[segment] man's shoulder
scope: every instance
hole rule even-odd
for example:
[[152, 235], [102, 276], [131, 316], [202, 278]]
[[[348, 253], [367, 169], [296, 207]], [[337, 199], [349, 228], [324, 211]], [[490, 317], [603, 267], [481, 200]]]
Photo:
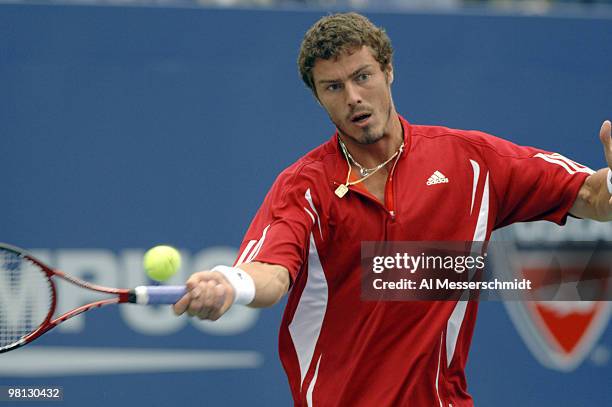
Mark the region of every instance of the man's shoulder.
[[422, 125], [411, 125], [411, 133], [417, 146], [430, 146], [436, 148], [447, 146], [455, 150], [458, 148], [468, 150], [491, 151], [503, 156], [505, 155], [514, 156], [518, 154], [530, 154], [531, 148], [516, 149], [518, 146], [509, 140], [478, 130], [468, 130], [445, 127], [446, 126]]
[[447, 138], [454, 141], [472, 143], [491, 143], [496, 137], [490, 134], [476, 130], [469, 130], [452, 128], [443, 126], [431, 125], [411, 125], [411, 134], [417, 138], [419, 137], [432, 140], [447, 141], [442, 139]]
[[265, 200], [271, 203], [279, 200], [283, 203], [288, 196], [305, 196], [309, 194], [316, 200], [322, 199], [322, 195], [327, 196], [331, 194], [321, 193], [326, 190], [325, 186], [331, 186], [327, 189], [331, 190], [333, 182], [333, 174], [338, 161], [337, 150], [331, 140], [315, 148], [297, 160], [278, 174]]
[[332, 170], [335, 165], [335, 161], [337, 158], [337, 152], [333, 144], [332, 140], [328, 140], [328, 141], [311, 150], [286, 168], [279, 174], [278, 179], [288, 180], [293, 178], [314, 177], [327, 174]]

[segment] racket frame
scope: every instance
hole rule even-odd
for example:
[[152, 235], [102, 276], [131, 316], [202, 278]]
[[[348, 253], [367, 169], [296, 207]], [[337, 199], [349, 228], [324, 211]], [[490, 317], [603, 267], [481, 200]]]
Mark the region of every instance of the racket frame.
[[[91, 309], [101, 307], [112, 304], [129, 303], [137, 303], [137, 296], [134, 289], [126, 289], [112, 288], [94, 284], [85, 281], [69, 275], [60, 270], [51, 268], [28, 252], [15, 246], [3, 243], [0, 243], [0, 250], [9, 251], [39, 267], [46, 277], [51, 290], [52, 298], [48, 313], [43, 321], [37, 328], [14, 343], [0, 348], [0, 353], [7, 352], [28, 344], [61, 323]], [[86, 289], [116, 296], [110, 298], [89, 303], [76, 308], [65, 313], [53, 319], [57, 306], [57, 289], [53, 277], [57, 277], [75, 285]]]

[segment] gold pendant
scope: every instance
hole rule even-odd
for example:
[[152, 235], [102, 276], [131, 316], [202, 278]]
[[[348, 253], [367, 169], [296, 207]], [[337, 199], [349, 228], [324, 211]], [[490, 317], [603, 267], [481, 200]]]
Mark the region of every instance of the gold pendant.
[[340, 184], [335, 191], [335, 193], [339, 198], [343, 198], [349, 190], [347, 186], [343, 184]]

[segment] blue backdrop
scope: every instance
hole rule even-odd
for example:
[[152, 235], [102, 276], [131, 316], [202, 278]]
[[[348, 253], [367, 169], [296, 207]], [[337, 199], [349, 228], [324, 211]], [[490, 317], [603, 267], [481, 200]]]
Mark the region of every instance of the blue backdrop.
[[[276, 175], [300, 156], [330, 137], [334, 131], [325, 114], [300, 82], [295, 62], [302, 35], [323, 12], [197, 10], [193, 9], [64, 7], [0, 5], [0, 173], [3, 179], [0, 206], [0, 240], [33, 249], [56, 266], [100, 283], [126, 285], [144, 282], [139, 260], [145, 247], [167, 242], [182, 249], [186, 260], [181, 279], [198, 268], [232, 258], [251, 219]], [[612, 26], [609, 19], [588, 18], [445, 15], [369, 14], [375, 23], [385, 26], [396, 47], [394, 97], [398, 110], [412, 122], [483, 130], [515, 141], [559, 152], [596, 169], [605, 164], [597, 136], [602, 120], [612, 117]], [[33, 347], [0, 356], [0, 385], [63, 385], [65, 405], [105, 406], [112, 402], [158, 405], [290, 405], [290, 395], [275, 349], [282, 306], [260, 312], [241, 310], [217, 326], [194, 323], [168, 315], [168, 310], [98, 310], [39, 340]], [[500, 303], [483, 303], [469, 362], [468, 384], [478, 406], [577, 406], [610, 404], [612, 330], [606, 326], [578, 367], [568, 373], [542, 366], [529, 350]], [[66, 290], [66, 307], [84, 299]], [[104, 367], [113, 360], [126, 362], [121, 368]]]

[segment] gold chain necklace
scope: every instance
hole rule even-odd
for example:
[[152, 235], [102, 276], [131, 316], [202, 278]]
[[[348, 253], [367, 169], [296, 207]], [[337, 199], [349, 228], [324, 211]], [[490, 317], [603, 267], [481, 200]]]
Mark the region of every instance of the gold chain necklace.
[[[355, 161], [348, 151], [341, 138], [338, 137], [340, 145], [345, 157], [348, 167], [348, 171], [346, 181], [344, 184], [339, 185], [335, 191], [335, 193], [339, 198], [343, 198], [350, 189], [347, 187], [360, 183], [364, 181], [374, 174], [402, 153], [404, 146], [403, 142], [395, 153], [387, 160], [375, 167], [369, 169], [364, 167]], [[351, 161], [360, 168], [360, 172], [362, 176], [360, 179], [350, 182], [349, 181], [352, 169]]]
[[384, 167], [384, 163], [372, 168], [366, 168], [354, 159], [344, 144], [341, 142], [342, 143], [343, 151], [350, 161], [359, 168], [360, 176], [365, 177], [372, 173], [376, 172], [380, 167], [382, 164]]

